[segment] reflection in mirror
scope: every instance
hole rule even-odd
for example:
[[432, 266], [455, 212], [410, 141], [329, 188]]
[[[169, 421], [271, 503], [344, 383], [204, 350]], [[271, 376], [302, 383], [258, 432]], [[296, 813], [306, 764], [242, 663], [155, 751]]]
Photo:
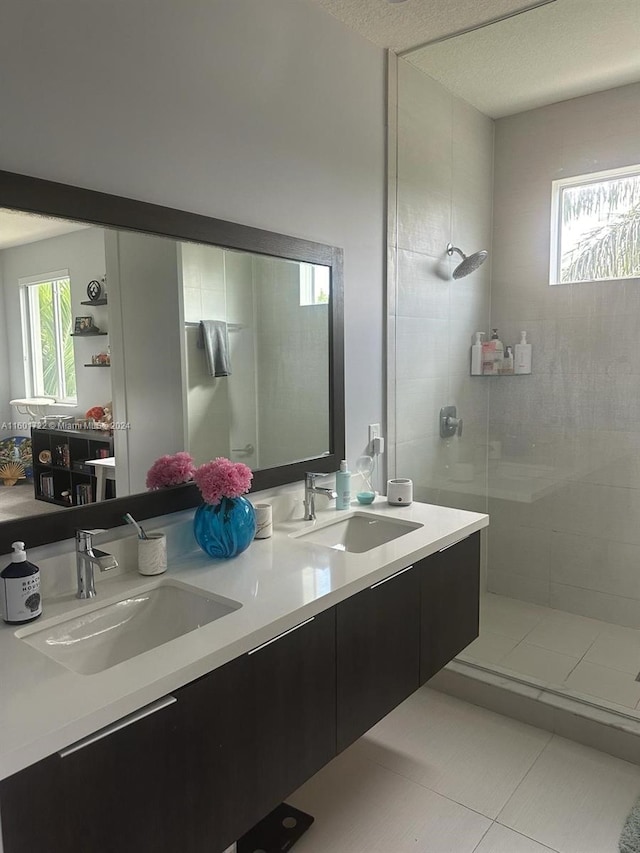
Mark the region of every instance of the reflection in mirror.
[[198, 464], [220, 455], [244, 462], [257, 471], [324, 456], [330, 452], [330, 343], [331, 267], [128, 231], [121, 231], [8, 210], [0, 212], [0, 272], [5, 307], [0, 382], [0, 522], [145, 491], [146, 471], [158, 456], [188, 448]]

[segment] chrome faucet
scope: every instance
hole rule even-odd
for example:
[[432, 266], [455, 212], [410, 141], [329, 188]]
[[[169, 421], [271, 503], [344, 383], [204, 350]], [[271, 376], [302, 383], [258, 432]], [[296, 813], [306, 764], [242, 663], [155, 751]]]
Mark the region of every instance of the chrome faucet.
[[106, 532], [104, 529], [88, 530], [78, 529], [76, 533], [77, 592], [76, 597], [80, 599], [88, 599], [96, 596], [94, 577], [94, 570], [96, 566], [103, 572], [116, 568], [118, 564], [117, 560], [110, 554], [93, 547], [93, 536]]
[[304, 516], [304, 520], [316, 520], [315, 501], [315, 494], [324, 495], [330, 499], [335, 499], [338, 495], [333, 489], [316, 486], [316, 478], [328, 475], [324, 473], [306, 472], [305, 475]]

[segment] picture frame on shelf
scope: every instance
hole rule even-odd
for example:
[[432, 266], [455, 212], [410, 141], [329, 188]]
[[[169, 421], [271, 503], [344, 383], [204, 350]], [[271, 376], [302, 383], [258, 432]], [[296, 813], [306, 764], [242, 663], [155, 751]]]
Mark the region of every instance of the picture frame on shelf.
[[76, 316], [74, 324], [74, 335], [90, 334], [94, 334], [100, 330], [94, 325], [92, 314], [84, 316]]

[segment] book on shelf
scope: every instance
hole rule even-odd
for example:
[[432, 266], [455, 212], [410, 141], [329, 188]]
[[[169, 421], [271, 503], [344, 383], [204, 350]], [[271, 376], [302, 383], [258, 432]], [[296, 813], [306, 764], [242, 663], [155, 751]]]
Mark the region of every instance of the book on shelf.
[[54, 499], [54, 492], [53, 475], [49, 474], [40, 474], [40, 491], [43, 496], [49, 498]]
[[92, 487], [91, 484], [79, 484], [75, 486], [75, 505], [80, 506], [93, 503]]

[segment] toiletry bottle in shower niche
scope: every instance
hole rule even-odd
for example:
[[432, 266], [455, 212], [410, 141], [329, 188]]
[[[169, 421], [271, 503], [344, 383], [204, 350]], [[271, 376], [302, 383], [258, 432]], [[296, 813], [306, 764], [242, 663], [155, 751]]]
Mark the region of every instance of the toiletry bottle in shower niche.
[[471, 364], [470, 371], [471, 375], [482, 375], [483, 371], [483, 352], [482, 339], [485, 333], [483, 332], [475, 332], [475, 341], [471, 348]]
[[491, 340], [494, 345], [494, 351], [495, 373], [501, 373], [503, 364], [504, 354], [504, 346], [498, 335], [498, 328], [492, 329]]
[[514, 364], [514, 373], [520, 375], [527, 374], [531, 374], [532, 370], [532, 346], [526, 341], [527, 331], [521, 331], [521, 339], [520, 343], [515, 345]]
[[502, 375], [512, 375], [514, 372], [514, 360], [513, 349], [510, 345], [505, 348], [505, 353], [502, 365], [501, 372]]
[[351, 474], [348, 469], [346, 460], [342, 460], [340, 464], [340, 468], [336, 475], [336, 509], [341, 510], [345, 510], [349, 509], [351, 500]]
[[0, 573], [0, 611], [4, 621], [10, 623], [22, 623], [30, 621], [40, 616], [42, 612], [42, 604], [40, 590], [40, 571], [38, 567], [27, 561], [24, 542], [12, 542], [13, 553], [10, 564]]

